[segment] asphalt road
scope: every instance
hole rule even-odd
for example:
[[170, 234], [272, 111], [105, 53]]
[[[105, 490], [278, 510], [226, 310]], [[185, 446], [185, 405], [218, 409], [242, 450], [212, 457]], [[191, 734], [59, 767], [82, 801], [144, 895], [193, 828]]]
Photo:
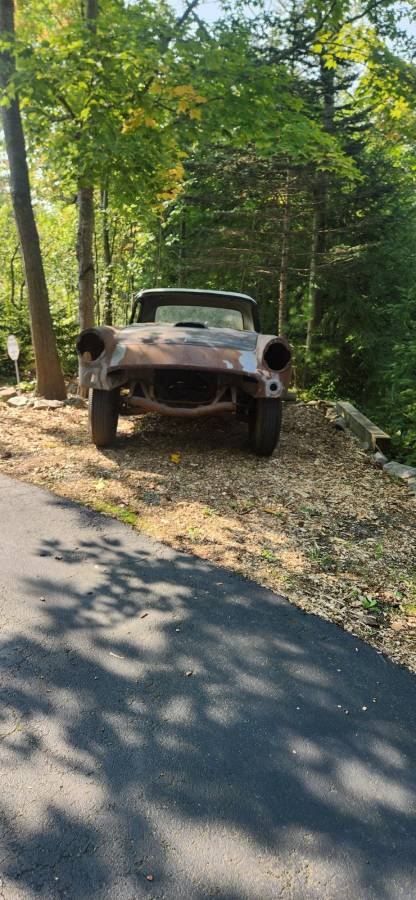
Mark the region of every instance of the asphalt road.
[[0, 897], [4, 900], [63, 897], [135, 900], [139, 898], [249, 900], [323, 900], [416, 898], [416, 771], [415, 678], [335, 626], [305, 614], [272, 593], [234, 575], [152, 542], [118, 523], [27, 485], [0, 477], [1, 562], [0, 627]]

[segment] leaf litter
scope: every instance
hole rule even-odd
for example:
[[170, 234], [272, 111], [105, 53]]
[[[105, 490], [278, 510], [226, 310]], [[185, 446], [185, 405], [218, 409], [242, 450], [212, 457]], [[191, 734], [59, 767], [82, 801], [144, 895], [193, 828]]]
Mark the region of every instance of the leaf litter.
[[16, 409], [2, 404], [0, 413], [3, 426], [0, 447], [0, 472], [44, 487], [61, 496], [84, 503], [178, 549], [240, 573], [288, 598], [293, 604], [333, 622], [370, 643], [391, 658], [416, 672], [416, 499], [409, 489], [395, 482], [373, 464], [354, 437], [334, 429], [316, 404], [285, 404], [282, 440], [278, 453], [268, 460], [253, 456], [248, 446], [246, 425], [225, 419], [183, 421], [153, 416], [121, 419], [116, 447], [98, 451], [89, 440], [86, 410], [68, 406], [53, 410]]

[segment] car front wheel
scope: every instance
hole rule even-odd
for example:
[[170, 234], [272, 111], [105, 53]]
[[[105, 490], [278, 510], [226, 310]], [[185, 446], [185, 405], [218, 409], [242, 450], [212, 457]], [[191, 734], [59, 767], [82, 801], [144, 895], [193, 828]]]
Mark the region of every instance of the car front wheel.
[[110, 446], [115, 443], [119, 412], [119, 396], [120, 392], [119, 387], [109, 391], [96, 389], [90, 390], [89, 403], [89, 416], [91, 436], [94, 444], [98, 447], [103, 447]]
[[277, 445], [279, 440], [282, 420], [282, 402], [280, 399], [268, 398], [261, 398], [254, 401], [250, 416], [249, 425], [250, 442], [253, 449], [258, 455], [270, 456], [273, 452]]

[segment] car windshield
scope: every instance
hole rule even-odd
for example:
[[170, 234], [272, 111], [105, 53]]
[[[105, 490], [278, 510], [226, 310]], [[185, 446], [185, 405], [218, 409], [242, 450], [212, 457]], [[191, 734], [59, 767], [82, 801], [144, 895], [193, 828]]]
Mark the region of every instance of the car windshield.
[[244, 326], [243, 315], [239, 310], [230, 308], [183, 305], [169, 305], [158, 305], [155, 312], [155, 322], [160, 323], [166, 323], [175, 325], [182, 323], [200, 325], [210, 327], [227, 328], [238, 330], [244, 330]]

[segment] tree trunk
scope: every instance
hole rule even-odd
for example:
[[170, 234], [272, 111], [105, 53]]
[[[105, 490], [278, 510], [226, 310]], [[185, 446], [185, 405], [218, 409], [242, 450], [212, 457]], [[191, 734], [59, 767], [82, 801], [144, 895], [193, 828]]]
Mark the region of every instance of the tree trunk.
[[104, 309], [103, 320], [105, 325], [113, 325], [113, 306], [112, 302], [113, 292], [112, 263], [112, 250], [110, 240], [110, 234], [108, 216], [108, 189], [106, 188], [101, 190], [102, 231], [103, 249], [104, 267], [105, 271], [104, 276]]
[[[79, 304], [79, 324], [81, 330], [94, 326], [94, 294], [95, 276], [93, 250], [94, 226], [94, 185], [86, 185], [79, 183], [77, 196], [78, 206], [77, 258], [78, 262]], [[98, 0], [85, 0], [81, 6], [82, 17], [93, 35], [96, 31], [96, 22], [98, 14]], [[85, 397], [87, 393], [86, 389], [79, 387], [79, 394]]]
[[93, 241], [94, 267], [95, 281], [95, 322], [98, 326], [102, 324], [101, 317], [101, 300], [100, 277], [99, 254], [98, 249], [97, 232], [94, 226]]
[[160, 216], [159, 223], [158, 246], [157, 252], [156, 269], [156, 278], [155, 280], [156, 286], [160, 286], [161, 276], [162, 254], [163, 237], [162, 224], [162, 220]]
[[15, 299], [15, 286], [16, 282], [14, 264], [17, 256], [19, 252], [19, 244], [14, 251], [11, 257], [10, 262], [10, 299], [11, 305], [17, 309], [17, 305]]
[[314, 195], [314, 208], [312, 222], [311, 253], [310, 260], [308, 292], [308, 305], [309, 309], [305, 353], [305, 361], [303, 375], [303, 385], [307, 385], [314, 348], [320, 333], [320, 328], [325, 310], [325, 296], [321, 285], [322, 273], [319, 275], [319, 268], [323, 261], [326, 251], [328, 188], [327, 173], [318, 173]]
[[[16, 95], [7, 106], [2, 106], [2, 119], [10, 171], [10, 179], [12, 203], [21, 246], [28, 294], [32, 337], [35, 358], [37, 382], [37, 393], [49, 399], [65, 399], [66, 390], [58, 355], [51, 314], [38, 233], [32, 205], [26, 150], [18, 97]], [[3, 38], [7, 33], [14, 41], [14, 0], [0, 0], [0, 34]], [[0, 55], [1, 75], [1, 86], [5, 91], [15, 71], [13, 52], [9, 49], [4, 49]]]
[[315, 205], [313, 213], [312, 226], [311, 251], [309, 272], [308, 293], [308, 320], [306, 344], [306, 360], [310, 360], [313, 336], [317, 320], [316, 309], [316, 295], [317, 291], [316, 276], [317, 260], [318, 238], [318, 231], [319, 227], [317, 206]]
[[186, 224], [184, 214], [183, 212], [180, 224], [180, 238], [179, 242], [178, 265], [178, 271], [177, 282], [179, 287], [183, 286], [183, 273], [185, 252], [186, 232]]
[[[329, 195], [329, 179], [327, 171], [317, 172], [315, 181], [314, 196], [314, 210], [312, 232], [312, 241], [309, 286], [309, 315], [306, 345], [306, 364], [310, 361], [313, 350], [313, 345], [325, 312], [325, 295], [322, 275], [317, 280], [317, 269], [323, 263], [327, 249], [328, 207]], [[323, 102], [322, 118], [325, 131], [331, 135], [334, 130], [335, 86], [334, 71], [326, 67], [324, 53], [320, 59], [320, 80]]]
[[285, 335], [286, 331], [287, 317], [287, 288], [288, 272], [289, 250], [290, 224], [291, 218], [290, 187], [290, 177], [288, 171], [286, 181], [283, 220], [281, 255], [281, 262], [279, 286], [278, 326], [278, 335]]
[[94, 272], [93, 249], [94, 215], [94, 193], [92, 187], [78, 187], [78, 223], [77, 246], [79, 297], [79, 319], [80, 329], [92, 327], [94, 323]]
[[88, 27], [95, 33], [96, 27], [96, 20], [98, 16], [98, 0], [82, 0], [81, 5], [81, 10], [83, 19], [87, 22]]

